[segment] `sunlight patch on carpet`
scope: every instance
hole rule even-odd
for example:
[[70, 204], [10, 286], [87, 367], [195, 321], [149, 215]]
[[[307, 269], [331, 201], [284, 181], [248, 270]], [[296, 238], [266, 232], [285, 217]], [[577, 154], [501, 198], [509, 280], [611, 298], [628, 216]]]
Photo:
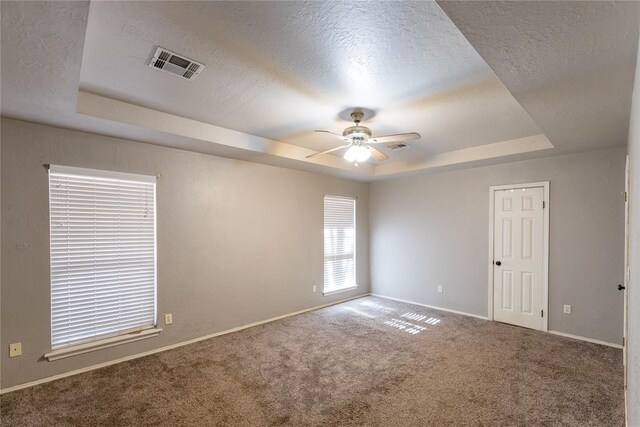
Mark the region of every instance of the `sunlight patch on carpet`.
[[419, 333], [427, 329], [426, 327], [408, 322], [398, 319], [394, 318], [384, 322], [384, 324], [403, 331], [414, 335]]
[[400, 316], [414, 321], [423, 322], [428, 324], [435, 325], [441, 322], [441, 320], [437, 318], [431, 317], [428, 318], [428, 316], [412, 312], [407, 312], [403, 314]]

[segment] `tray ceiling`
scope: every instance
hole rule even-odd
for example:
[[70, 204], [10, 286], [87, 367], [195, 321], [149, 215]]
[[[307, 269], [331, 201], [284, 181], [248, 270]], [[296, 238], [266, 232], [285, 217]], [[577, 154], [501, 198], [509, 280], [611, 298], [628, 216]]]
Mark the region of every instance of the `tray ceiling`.
[[[619, 130], [626, 112], [627, 127], [635, 57], [638, 9], [634, 4], [604, 4], [538, 7], [511, 5], [503, 9], [488, 2], [285, 2], [31, 2], [2, 4], [2, 58], [16, 56], [20, 61], [2, 61], [2, 115], [214, 154], [368, 180], [416, 170], [475, 165], [621, 144]], [[364, 107], [376, 113], [364, 123], [377, 134], [418, 131], [423, 137], [403, 150], [380, 149], [392, 158], [355, 168], [340, 157], [340, 153], [305, 159], [307, 154], [336, 146], [335, 141], [312, 131], [323, 128], [339, 133], [349, 124], [344, 113], [349, 107]], [[151, 68], [147, 65], [158, 45], [205, 64], [207, 68], [191, 82]], [[579, 68], [592, 67], [567, 87], [583, 89], [592, 73], [599, 77], [583, 98], [559, 103], [549, 92]], [[558, 116], [564, 114], [570, 125], [598, 126], [600, 142], [581, 143], [558, 130]], [[524, 13], [534, 13], [529, 33], [521, 34], [509, 24], [515, 17], [527, 24]], [[557, 24], [559, 19], [566, 30], [554, 28], [555, 37], [536, 37]], [[568, 48], [585, 50], [589, 57], [561, 55]], [[583, 99], [595, 104], [590, 110], [570, 103]], [[614, 72], [605, 66], [613, 60], [622, 65]], [[600, 112], [600, 124], [592, 115], [593, 110]], [[615, 95], [602, 98], [603, 88]], [[35, 31], [20, 31], [26, 24]], [[602, 122], [612, 125], [603, 131]]]

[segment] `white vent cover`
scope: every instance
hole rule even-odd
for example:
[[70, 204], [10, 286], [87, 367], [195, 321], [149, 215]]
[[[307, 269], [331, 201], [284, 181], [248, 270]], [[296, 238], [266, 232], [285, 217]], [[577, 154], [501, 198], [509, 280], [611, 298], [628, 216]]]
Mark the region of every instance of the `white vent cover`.
[[156, 68], [193, 81], [206, 66], [202, 64], [170, 51], [159, 46], [149, 64], [150, 67]]
[[394, 143], [396, 144], [387, 145], [387, 149], [388, 148], [392, 150], [396, 150], [404, 148], [409, 147], [409, 145], [405, 143]]

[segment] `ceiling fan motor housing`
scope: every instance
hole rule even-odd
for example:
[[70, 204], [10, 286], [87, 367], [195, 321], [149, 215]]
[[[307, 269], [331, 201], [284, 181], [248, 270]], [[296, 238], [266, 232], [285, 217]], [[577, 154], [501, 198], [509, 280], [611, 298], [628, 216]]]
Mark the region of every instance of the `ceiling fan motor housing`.
[[360, 144], [365, 143], [371, 138], [372, 134], [371, 130], [368, 127], [356, 125], [357, 126], [352, 126], [345, 129], [342, 136], [350, 138], [353, 144]]

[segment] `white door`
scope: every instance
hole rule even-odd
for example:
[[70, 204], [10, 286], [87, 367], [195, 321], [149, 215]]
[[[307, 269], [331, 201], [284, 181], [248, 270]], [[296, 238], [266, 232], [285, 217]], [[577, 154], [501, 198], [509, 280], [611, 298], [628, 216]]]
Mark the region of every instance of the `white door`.
[[626, 157], [625, 178], [625, 190], [624, 194], [625, 210], [625, 235], [624, 266], [623, 287], [618, 289], [624, 290], [623, 317], [623, 364], [625, 368], [624, 375], [624, 381], [625, 389], [626, 391], [627, 377], [627, 341], [628, 327], [627, 323], [628, 311], [628, 292], [627, 288], [629, 284], [629, 213], [629, 156]]
[[493, 255], [494, 311], [494, 320], [539, 330], [543, 330], [543, 288], [544, 220], [543, 209], [544, 191], [543, 187], [500, 190], [495, 192], [494, 203], [494, 251]]

